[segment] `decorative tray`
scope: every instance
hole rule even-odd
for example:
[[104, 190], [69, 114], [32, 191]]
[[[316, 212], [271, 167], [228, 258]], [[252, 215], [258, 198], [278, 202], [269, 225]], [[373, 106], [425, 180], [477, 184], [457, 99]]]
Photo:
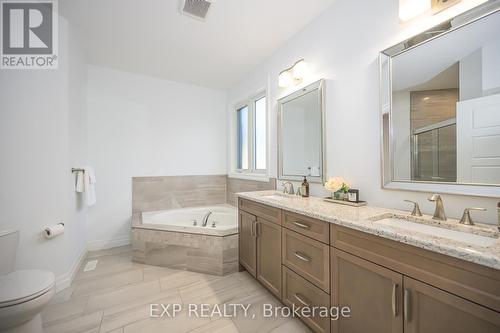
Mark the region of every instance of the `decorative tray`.
[[334, 203], [338, 204], [351, 206], [356, 207], [360, 207], [368, 205], [366, 201], [352, 202], [344, 200], [338, 200], [330, 197], [326, 197], [326, 198], [322, 199], [326, 202]]

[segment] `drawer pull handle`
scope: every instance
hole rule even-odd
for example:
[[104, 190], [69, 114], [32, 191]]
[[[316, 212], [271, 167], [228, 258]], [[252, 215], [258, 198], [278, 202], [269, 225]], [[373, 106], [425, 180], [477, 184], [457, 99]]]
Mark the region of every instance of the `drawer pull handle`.
[[300, 303], [307, 307], [310, 307], [310, 304], [306, 301], [304, 299], [300, 294], [296, 293], [295, 292], [294, 296]]
[[404, 314], [404, 318], [405, 322], [409, 323], [410, 319], [409, 317], [410, 297], [409, 291], [406, 288], [404, 291], [404, 310], [403, 308]]
[[310, 229], [310, 226], [296, 221], [294, 221], [293, 224], [301, 228], [308, 229]]
[[305, 261], [306, 262], [310, 262], [311, 260], [311, 258], [306, 255], [303, 254], [299, 252], [295, 252], [294, 255], [301, 260]]
[[396, 293], [398, 285], [399, 284], [395, 284], [397, 283], [393, 284], [392, 295], [392, 311], [395, 318], [397, 315], [397, 306]]

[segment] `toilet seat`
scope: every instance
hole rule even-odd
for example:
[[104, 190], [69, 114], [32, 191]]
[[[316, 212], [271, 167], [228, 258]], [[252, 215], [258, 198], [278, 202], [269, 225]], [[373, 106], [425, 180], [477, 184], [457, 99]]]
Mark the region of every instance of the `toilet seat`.
[[12, 306], [30, 301], [50, 291], [55, 286], [55, 277], [52, 272], [40, 270], [19, 270], [0, 276], [0, 308]]

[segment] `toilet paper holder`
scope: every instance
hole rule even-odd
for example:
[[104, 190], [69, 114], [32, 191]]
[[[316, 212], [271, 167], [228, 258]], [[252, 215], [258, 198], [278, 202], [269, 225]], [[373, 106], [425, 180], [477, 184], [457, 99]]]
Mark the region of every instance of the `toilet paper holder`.
[[43, 231], [45, 238], [50, 239], [51, 239], [60, 235], [64, 233], [64, 229], [65, 227], [64, 223], [58, 223], [58, 224], [51, 226], [46, 226]]

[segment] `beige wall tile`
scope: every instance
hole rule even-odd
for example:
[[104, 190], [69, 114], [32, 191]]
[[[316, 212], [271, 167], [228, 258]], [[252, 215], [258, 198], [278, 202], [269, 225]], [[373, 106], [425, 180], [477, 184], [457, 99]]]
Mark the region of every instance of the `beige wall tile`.
[[239, 192], [255, 191], [276, 189], [276, 179], [270, 178], [269, 182], [262, 182], [258, 181], [227, 177], [226, 203], [237, 206], [237, 198], [235, 194]]
[[224, 204], [226, 201], [226, 175], [200, 175], [198, 176], [176, 176], [154, 177], [134, 177], [132, 180], [132, 200], [133, 212], [149, 211], [187, 207], [202, 206], [216, 204]]

